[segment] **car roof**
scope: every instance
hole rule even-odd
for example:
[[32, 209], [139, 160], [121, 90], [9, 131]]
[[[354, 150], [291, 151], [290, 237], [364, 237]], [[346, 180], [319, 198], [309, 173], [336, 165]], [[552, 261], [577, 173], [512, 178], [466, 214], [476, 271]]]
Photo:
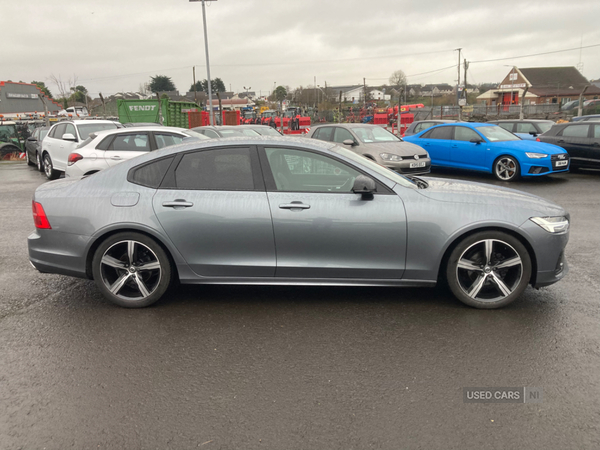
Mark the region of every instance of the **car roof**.
[[501, 123], [520, 122], [529, 122], [544, 123], [551, 122], [555, 123], [551, 120], [541, 119], [501, 119], [503, 120], [499, 120], [489, 121], [489, 123]]
[[168, 127], [156, 125], [157, 126], [128, 127], [113, 129], [106, 130], [102, 130], [92, 133], [98, 136], [104, 136], [112, 134], [116, 134], [125, 133], [125, 134], [136, 133], [143, 131], [152, 131], [163, 132], [168, 131], [177, 132], [181, 132], [190, 131], [182, 128], [172, 127]]

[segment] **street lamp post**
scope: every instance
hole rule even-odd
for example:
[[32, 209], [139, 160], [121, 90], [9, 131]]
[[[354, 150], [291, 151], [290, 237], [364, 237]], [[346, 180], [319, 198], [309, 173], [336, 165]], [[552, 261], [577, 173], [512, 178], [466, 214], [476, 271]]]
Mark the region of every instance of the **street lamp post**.
[[[205, 4], [205, 0], [193, 0], [189, 0], [189, 2], [196, 2], [201, 1], [202, 3], [203, 26], [204, 32], [205, 49], [206, 59], [208, 92], [209, 108], [209, 117], [210, 125], [213, 126], [214, 124], [213, 112], [212, 93], [211, 78], [210, 74], [209, 53], [208, 47], [207, 28], [206, 23]], [[217, 0], [210, 0], [215, 1]]]

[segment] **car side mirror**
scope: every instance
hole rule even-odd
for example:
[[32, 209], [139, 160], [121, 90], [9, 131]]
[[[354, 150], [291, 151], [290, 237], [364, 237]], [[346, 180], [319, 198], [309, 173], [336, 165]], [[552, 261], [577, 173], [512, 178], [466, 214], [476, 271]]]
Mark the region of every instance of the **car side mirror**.
[[479, 144], [483, 142], [483, 140], [479, 138], [474, 138], [470, 140], [470, 142], [475, 144]]
[[72, 141], [77, 141], [77, 138], [71, 133], [64, 133], [62, 137], [63, 140]]
[[356, 145], [356, 142], [354, 140], [350, 139], [347, 139], [342, 142], [343, 145], [354, 146]]
[[37, 139], [33, 137], [30, 137], [26, 139], [28, 140], [26, 141], [33, 142], [37, 141]]
[[357, 194], [361, 194], [363, 199], [372, 199], [373, 195], [376, 191], [376, 185], [375, 181], [371, 178], [364, 175], [360, 175], [355, 178], [352, 190], [353, 193]]
[[538, 133], [535, 131], [530, 131], [529, 134], [535, 137], [536, 137]]

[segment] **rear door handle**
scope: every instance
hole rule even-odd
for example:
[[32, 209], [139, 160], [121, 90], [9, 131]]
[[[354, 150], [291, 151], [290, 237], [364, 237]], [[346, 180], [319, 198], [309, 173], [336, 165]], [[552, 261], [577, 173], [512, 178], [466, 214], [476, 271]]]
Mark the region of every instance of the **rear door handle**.
[[293, 202], [285, 204], [280, 204], [279, 207], [281, 209], [289, 209], [293, 210], [298, 209], [310, 209], [310, 205], [304, 204], [301, 202]]
[[114, 160], [120, 160], [121, 158], [120, 156], [116, 155], [114, 156], [112, 156], [111, 159]]
[[179, 207], [184, 208], [193, 206], [193, 202], [187, 202], [184, 200], [178, 200], [180, 199], [173, 201], [167, 201], [162, 203], [163, 208], [164, 207], [171, 207], [175, 208]]

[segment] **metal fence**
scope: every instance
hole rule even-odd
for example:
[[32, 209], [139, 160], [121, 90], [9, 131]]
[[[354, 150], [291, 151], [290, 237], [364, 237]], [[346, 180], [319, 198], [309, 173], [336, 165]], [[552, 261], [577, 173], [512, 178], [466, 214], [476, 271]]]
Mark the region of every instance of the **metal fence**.
[[[560, 113], [560, 104], [543, 104], [541, 105], [502, 105], [496, 105], [492, 106], [484, 105], [474, 105], [467, 107], [463, 107], [462, 117], [464, 121], [473, 118], [491, 120], [498, 118], [519, 118], [522, 109], [525, 118], [544, 118], [553, 117]], [[415, 116], [415, 120], [440, 119], [458, 119], [460, 106], [435, 106], [433, 107], [426, 107], [415, 111], [411, 111]]]

